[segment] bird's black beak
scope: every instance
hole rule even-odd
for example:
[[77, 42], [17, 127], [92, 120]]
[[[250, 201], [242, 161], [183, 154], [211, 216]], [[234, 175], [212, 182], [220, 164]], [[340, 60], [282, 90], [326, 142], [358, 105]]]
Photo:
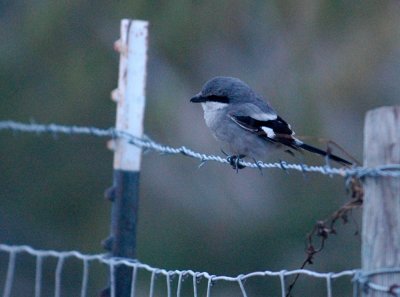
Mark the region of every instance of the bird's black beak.
[[205, 102], [206, 100], [206, 98], [201, 95], [203, 94], [199, 93], [198, 94], [191, 98], [190, 101], [190, 102], [197, 103]]

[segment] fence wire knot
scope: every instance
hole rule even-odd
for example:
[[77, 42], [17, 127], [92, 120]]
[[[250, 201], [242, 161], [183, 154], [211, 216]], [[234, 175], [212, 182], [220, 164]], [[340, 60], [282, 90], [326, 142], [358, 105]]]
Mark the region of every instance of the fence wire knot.
[[355, 284], [355, 288], [354, 297], [357, 297], [360, 289], [364, 294], [368, 294], [370, 290], [372, 290], [380, 292], [384, 292], [396, 297], [400, 296], [400, 283], [395, 283], [388, 286], [381, 285], [371, 281], [371, 277], [386, 274], [395, 274], [400, 273], [400, 267], [398, 268], [385, 268], [367, 272], [359, 270], [356, 271], [352, 280]]

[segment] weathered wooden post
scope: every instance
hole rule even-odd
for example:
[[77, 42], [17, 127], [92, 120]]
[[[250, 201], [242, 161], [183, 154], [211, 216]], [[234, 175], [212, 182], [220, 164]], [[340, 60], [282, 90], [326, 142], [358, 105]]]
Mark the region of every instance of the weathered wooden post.
[[[120, 58], [118, 88], [112, 92], [112, 99], [116, 101], [117, 107], [116, 129], [130, 134], [137, 137], [142, 137], [145, 101], [145, 93], [147, 50], [148, 22], [124, 19], [121, 23], [121, 37], [115, 44], [115, 48], [120, 54]], [[105, 193], [112, 202], [111, 219], [111, 235], [105, 243], [105, 248], [111, 251], [113, 257], [136, 258], [136, 228], [138, 211], [139, 191], [139, 181], [142, 150], [128, 143], [127, 139], [118, 139], [113, 142], [114, 156], [114, 175], [113, 186]], [[123, 265], [115, 266], [110, 288], [103, 291], [102, 296], [121, 297], [129, 297], [134, 289], [131, 285], [132, 279], [132, 269]]]
[[[364, 272], [387, 268], [400, 267], [400, 178], [396, 177], [366, 177], [364, 184], [364, 189], [365, 193], [363, 211], [362, 238], [362, 268]], [[400, 106], [393, 107], [383, 107], [372, 110], [367, 113], [365, 124], [364, 141], [364, 166], [367, 167], [390, 164], [400, 164]], [[390, 287], [396, 284], [400, 286], [400, 273], [377, 274], [369, 280], [380, 285]], [[384, 297], [393, 296], [393, 294], [372, 290], [368, 290], [363, 296], [374, 297]]]

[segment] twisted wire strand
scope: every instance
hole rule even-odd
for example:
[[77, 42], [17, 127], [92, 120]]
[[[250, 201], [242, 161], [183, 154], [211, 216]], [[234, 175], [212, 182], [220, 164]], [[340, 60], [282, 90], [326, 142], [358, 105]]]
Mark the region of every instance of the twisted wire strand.
[[[74, 134], [97, 136], [97, 137], [120, 138], [127, 140], [131, 144], [143, 149], [155, 151], [164, 154], [179, 154], [194, 158], [201, 161], [200, 166], [209, 161], [213, 161], [225, 164], [229, 164], [226, 158], [215, 155], [206, 154], [197, 152], [185, 146], [174, 147], [159, 143], [146, 136], [142, 138], [136, 137], [123, 131], [119, 131], [113, 128], [103, 129], [94, 127], [80, 126], [71, 126], [52, 124], [24, 123], [9, 120], [7, 121], [0, 121], [0, 130], [8, 130], [16, 132], [21, 132], [43, 134], [42, 133], [76, 135]], [[383, 165], [371, 168], [363, 167], [339, 168], [327, 166], [313, 166], [302, 164], [293, 164], [284, 162], [266, 163], [260, 161], [254, 162], [249, 162], [241, 160], [240, 164], [250, 168], [274, 168], [286, 170], [293, 170], [303, 172], [312, 172], [330, 176], [337, 175], [347, 178], [353, 177], [357, 178], [374, 177], [382, 176], [383, 177], [400, 177], [400, 164]]]

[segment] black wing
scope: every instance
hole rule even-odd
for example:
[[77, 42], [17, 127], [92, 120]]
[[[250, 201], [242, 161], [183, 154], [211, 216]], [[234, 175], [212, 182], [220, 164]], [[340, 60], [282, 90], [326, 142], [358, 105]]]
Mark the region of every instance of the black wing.
[[291, 129], [290, 125], [280, 117], [278, 116], [274, 119], [264, 121], [255, 119], [255, 118], [249, 116], [245, 116], [231, 115], [231, 119], [237, 124], [243, 128], [269, 141], [281, 143], [294, 149], [299, 149], [293, 136], [295, 134]]
[[343, 165], [352, 165], [352, 163], [335, 155], [322, 150], [297, 140], [293, 137], [294, 133], [291, 129], [290, 125], [284, 120], [278, 116], [273, 120], [261, 121], [253, 118], [249, 116], [239, 116], [231, 115], [231, 119], [237, 124], [243, 128], [269, 141], [283, 144], [295, 150], [303, 149], [310, 152], [318, 154], [322, 156], [326, 156], [330, 159], [339, 163]]

